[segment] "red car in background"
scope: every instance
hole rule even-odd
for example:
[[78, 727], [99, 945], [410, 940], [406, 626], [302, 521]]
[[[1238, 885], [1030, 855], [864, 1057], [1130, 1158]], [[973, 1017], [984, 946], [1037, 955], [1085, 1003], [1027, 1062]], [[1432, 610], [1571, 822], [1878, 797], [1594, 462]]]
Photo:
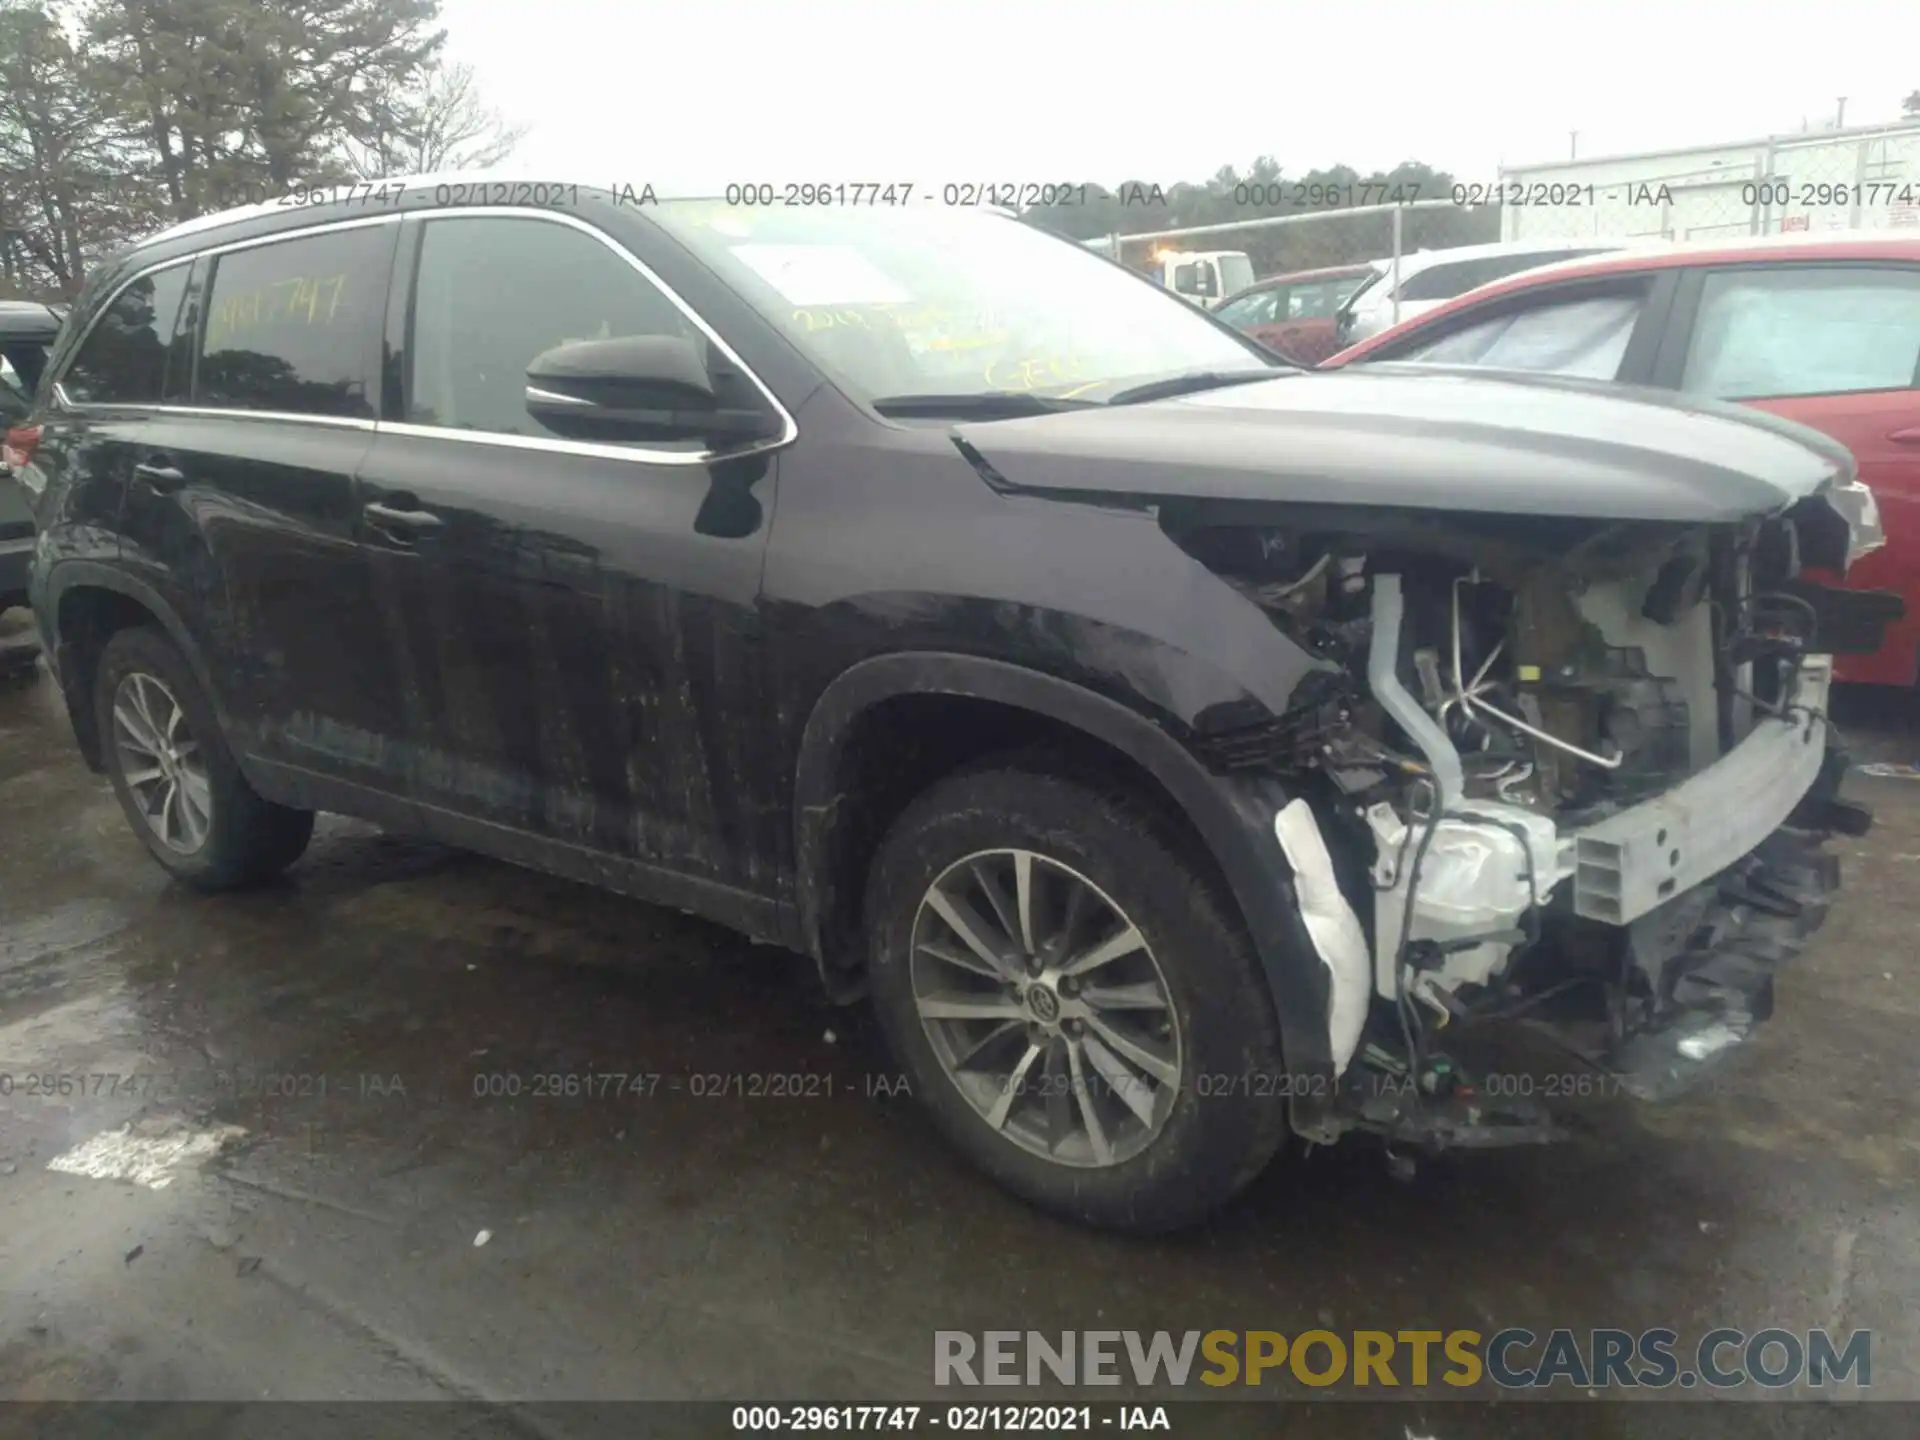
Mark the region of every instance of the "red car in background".
[[1380, 267], [1373, 261], [1271, 276], [1228, 297], [1215, 311], [1216, 316], [1296, 363], [1313, 367], [1337, 350], [1336, 317], [1341, 305]]
[[1560, 263], [1495, 282], [1354, 345], [1326, 362], [1325, 368], [1390, 361], [1538, 371], [1652, 386], [1745, 403], [1815, 428], [1848, 446], [1879, 508], [1887, 544], [1857, 561], [1846, 578], [1853, 590], [1894, 590], [1905, 600], [1906, 617], [1890, 625], [1877, 653], [1837, 657], [1836, 677], [1857, 682], [1913, 687], [1920, 673], [1920, 235], [1883, 231], [1768, 237], [1733, 243], [1689, 244]]

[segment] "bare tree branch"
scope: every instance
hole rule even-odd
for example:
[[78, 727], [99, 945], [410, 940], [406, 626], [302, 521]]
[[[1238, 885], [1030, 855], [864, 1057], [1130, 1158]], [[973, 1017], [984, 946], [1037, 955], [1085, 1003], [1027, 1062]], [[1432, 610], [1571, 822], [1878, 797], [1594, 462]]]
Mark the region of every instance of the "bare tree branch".
[[348, 162], [361, 179], [376, 179], [388, 176], [490, 168], [506, 159], [526, 135], [525, 127], [509, 126], [497, 111], [483, 104], [471, 65], [459, 63], [432, 68], [421, 88], [392, 87], [372, 106], [375, 124], [344, 146]]

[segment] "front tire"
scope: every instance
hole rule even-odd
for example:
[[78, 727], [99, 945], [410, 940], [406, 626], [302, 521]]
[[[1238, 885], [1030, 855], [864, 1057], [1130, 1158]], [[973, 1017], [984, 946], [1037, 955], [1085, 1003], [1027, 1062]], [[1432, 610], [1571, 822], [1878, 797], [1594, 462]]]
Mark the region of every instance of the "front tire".
[[102, 653], [94, 688], [97, 724], [109, 778], [131, 826], [159, 863], [184, 884], [207, 892], [238, 888], [274, 876], [300, 857], [312, 836], [314, 812], [280, 806], [259, 795], [246, 781], [226, 743], [210, 701], [181, 652], [157, 630], [137, 626], [114, 633]]
[[882, 842], [867, 889], [870, 978], [878, 1017], [894, 1054], [947, 1138], [1002, 1185], [1046, 1210], [1092, 1225], [1143, 1232], [1167, 1231], [1192, 1223], [1227, 1202], [1266, 1166], [1286, 1134], [1282, 1087], [1258, 1083], [1282, 1068], [1277, 1020], [1244, 926], [1214, 879], [1187, 858], [1195, 843], [1129, 790], [1065, 778], [1039, 757], [1016, 757], [944, 779], [910, 804]]

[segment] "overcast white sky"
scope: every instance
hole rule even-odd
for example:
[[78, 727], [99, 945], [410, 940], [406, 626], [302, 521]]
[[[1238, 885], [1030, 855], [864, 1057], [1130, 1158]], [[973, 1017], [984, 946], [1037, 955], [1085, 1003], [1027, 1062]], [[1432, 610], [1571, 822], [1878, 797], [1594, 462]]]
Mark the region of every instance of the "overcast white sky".
[[473, 63], [488, 101], [531, 131], [509, 168], [525, 176], [709, 193], [740, 180], [1044, 182], [1196, 179], [1271, 152], [1290, 175], [1341, 161], [1365, 172], [1410, 158], [1487, 180], [1498, 165], [1565, 157], [1574, 129], [1582, 156], [1756, 137], [1830, 119], [1843, 95], [1848, 125], [1898, 118], [1900, 99], [1920, 86], [1920, 16], [1908, 0], [1796, 0], [1777, 8], [1699, 0], [1369, 5], [1233, 0], [677, 0], [443, 0], [451, 57]]

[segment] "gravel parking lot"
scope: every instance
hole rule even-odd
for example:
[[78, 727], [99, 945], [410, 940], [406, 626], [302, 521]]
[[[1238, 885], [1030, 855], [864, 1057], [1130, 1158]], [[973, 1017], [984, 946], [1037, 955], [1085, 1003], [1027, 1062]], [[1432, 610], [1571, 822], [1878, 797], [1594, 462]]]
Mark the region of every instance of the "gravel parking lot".
[[[1920, 783], [1855, 775], [1850, 793], [1877, 807], [1877, 829], [1842, 852], [1849, 895], [1811, 954], [1782, 984], [1778, 1013], [1732, 1083], [1656, 1111], [1608, 1099], [1578, 1106], [1570, 1144], [1446, 1159], [1400, 1182], [1364, 1140], [1281, 1162], [1217, 1224], [1154, 1243], [1079, 1231], [1033, 1214], [951, 1156], [921, 1121], [862, 1015], [826, 1006], [805, 963], [683, 916], [334, 819], [283, 884], [239, 897], [202, 898], [171, 885], [129, 832], [105, 781], [84, 771], [45, 674], [0, 689], [0, 1073], [0, 1392], [17, 1398], [720, 1399], [931, 1397], [934, 1330], [1622, 1327], [1871, 1328], [1875, 1398], [1920, 1401], [1920, 1107], [1915, 1104], [1913, 937], [1920, 928]], [[181, 1161], [163, 1189], [47, 1168], [50, 1161], [128, 1122], [154, 1140], [240, 1127], [217, 1158]], [[1857, 760], [1919, 760], [1920, 706], [1847, 695]], [[1376, 1409], [1320, 1419], [1314, 1434], [1402, 1434]], [[1689, 1433], [1758, 1434], [1750, 1410], [1707, 1406]], [[1456, 1435], [1441, 1399], [1403, 1409], [1406, 1435]]]

